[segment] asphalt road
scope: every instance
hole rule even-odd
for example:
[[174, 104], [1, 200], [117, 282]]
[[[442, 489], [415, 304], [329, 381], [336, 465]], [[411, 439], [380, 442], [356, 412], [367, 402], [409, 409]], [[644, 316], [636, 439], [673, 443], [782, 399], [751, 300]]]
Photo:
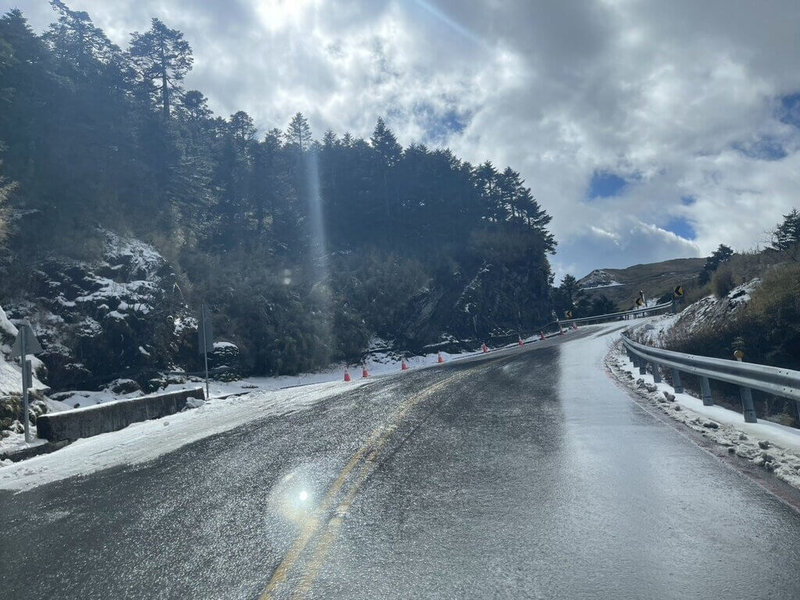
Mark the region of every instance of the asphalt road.
[[0, 493], [0, 597], [12, 599], [205, 598], [643, 598], [797, 599], [800, 595], [800, 514], [687, 439], [681, 432], [647, 413], [607, 377], [597, 360], [599, 339], [587, 330], [583, 339], [558, 340], [377, 380], [289, 416], [265, 419], [238, 430], [201, 441], [138, 468], [117, 469], [48, 485], [18, 494]]

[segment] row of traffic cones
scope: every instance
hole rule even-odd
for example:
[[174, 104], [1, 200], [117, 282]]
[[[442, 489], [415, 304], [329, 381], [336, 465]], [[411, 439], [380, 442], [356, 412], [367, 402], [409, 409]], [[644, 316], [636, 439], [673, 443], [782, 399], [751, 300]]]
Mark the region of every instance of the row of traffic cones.
[[[345, 368], [344, 377], [344, 382], [350, 382], [352, 379], [348, 368]], [[369, 378], [369, 372], [365, 364], [362, 367], [362, 378]], [[401, 362], [401, 370], [404, 371], [408, 370], [409, 368], [408, 364], [404, 358], [403, 358]], [[444, 361], [440, 353], [439, 358], [439, 362], [444, 362]]]
[[[408, 364], [405, 358], [401, 358], [401, 370], [404, 371], [410, 370]], [[347, 367], [346, 366], [344, 374], [344, 382], [351, 382], [352, 378]], [[369, 378], [369, 372], [366, 365], [362, 365], [362, 378]], [[441, 364], [445, 362], [445, 360], [440, 351], [437, 356], [437, 363]]]
[[[401, 361], [401, 370], [406, 372], [409, 368], [408, 364], [404, 357]], [[440, 364], [446, 362], [440, 351], [437, 354], [437, 363]], [[344, 375], [344, 381], [347, 382], [351, 381], [351, 377], [347, 368], [346, 367]], [[362, 370], [362, 378], [368, 378], [369, 374], [368, 370], [364, 364]], [[485, 342], [481, 346], [482, 353], [488, 353], [489, 349]], [[518, 335], [518, 346], [523, 347], [524, 343], [523, 339]], [[540, 340], [546, 340], [546, 337], [543, 331], [540, 331]], [[573, 323], [570, 327], [570, 329], [577, 330], [578, 329], [577, 325]], [[564, 335], [564, 329], [560, 326], [560, 334]]]
[[[344, 377], [344, 381], [347, 382], [351, 381], [351, 376], [350, 376], [348, 368], [345, 368]], [[368, 370], [364, 364], [362, 367], [362, 378], [368, 378], [369, 374]]]
[[[401, 361], [401, 371], [406, 371], [410, 368], [404, 357]], [[440, 364], [446, 362], [440, 351], [437, 354], [437, 363]], [[344, 381], [347, 382], [351, 381], [351, 377], [347, 368], [346, 367], [344, 375]], [[362, 378], [368, 378], [369, 374], [368, 370], [364, 364], [362, 370]], [[482, 353], [488, 353], [489, 349], [485, 342], [481, 346]], [[523, 347], [524, 343], [523, 339], [518, 335], [518, 346]], [[540, 340], [546, 340], [546, 337], [543, 331], [540, 331]], [[574, 322], [569, 328], [575, 330], [579, 329]], [[560, 334], [564, 335], [564, 329], [560, 326]]]
[[[401, 361], [401, 371], [406, 371], [410, 368], [404, 357]], [[345, 367], [344, 381], [349, 383], [352, 379], [348, 369]], [[446, 362], [440, 350], [437, 354], [437, 363], [440, 364]], [[362, 370], [362, 378], [368, 378], [369, 374], [368, 370], [364, 364]], [[483, 353], [488, 353], [489, 349], [485, 342], [484, 342], [481, 347]], [[520, 336], [518, 339], [518, 346], [522, 346], [525, 344]], [[544, 339], [544, 335], [542, 332], [542, 339]]]

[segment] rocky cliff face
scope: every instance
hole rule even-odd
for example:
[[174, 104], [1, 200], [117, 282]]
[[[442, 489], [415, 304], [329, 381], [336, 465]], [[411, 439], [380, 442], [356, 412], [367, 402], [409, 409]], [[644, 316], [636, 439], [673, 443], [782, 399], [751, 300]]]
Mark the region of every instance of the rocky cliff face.
[[73, 389], [93, 389], [118, 379], [130, 380], [146, 392], [159, 386], [158, 371], [192, 366], [196, 329], [180, 296], [172, 269], [154, 248], [140, 241], [105, 232], [105, 247], [101, 261], [89, 262], [51, 259], [41, 262], [31, 275], [26, 295], [11, 300], [5, 307], [11, 322], [28, 319], [44, 349], [39, 357], [43, 364], [39, 371], [54, 391]]

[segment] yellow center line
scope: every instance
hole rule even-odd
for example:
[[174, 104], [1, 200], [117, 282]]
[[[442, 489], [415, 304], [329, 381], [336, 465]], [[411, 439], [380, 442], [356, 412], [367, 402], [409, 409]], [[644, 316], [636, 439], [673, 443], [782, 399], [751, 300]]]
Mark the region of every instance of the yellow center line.
[[328, 511], [333, 501], [343, 486], [348, 476], [381, 433], [380, 427], [373, 432], [365, 443], [352, 457], [329, 490], [319, 507], [315, 511], [314, 515], [305, 525], [300, 535], [285, 556], [283, 560], [274, 573], [268, 585], [258, 600], [267, 600], [278, 585], [285, 580], [291, 568], [300, 556], [309, 541], [321, 524], [320, 518]]
[[292, 600], [304, 598], [311, 590], [343, 523], [344, 518], [352, 505], [359, 490], [378, 466], [377, 457], [397, 427], [397, 423], [416, 405], [425, 397], [437, 391], [457, 376], [452, 376], [411, 398], [393, 417], [394, 424], [387, 428], [372, 450], [366, 457], [363, 465], [358, 474], [354, 479], [348, 493], [335, 510], [335, 516], [329, 520], [322, 536], [315, 546], [313, 555], [309, 561], [304, 577], [295, 590], [292, 596]]
[[[259, 600], [271, 600], [277, 587], [285, 581], [289, 573], [321, 526], [325, 526], [324, 533], [318, 541], [306, 574], [292, 597], [303, 597], [310, 589], [324, 562], [330, 547], [336, 537], [343, 520], [361, 486], [368, 478], [377, 465], [376, 457], [407, 413], [424, 398], [439, 390], [458, 376], [457, 373], [409, 398], [403, 406], [392, 415], [387, 426], [378, 426], [363, 445], [351, 458], [327, 493], [323, 501], [306, 524], [300, 534], [275, 571], [263, 593], [259, 596]], [[328, 512], [333, 502], [343, 487], [349, 475], [363, 459], [364, 463], [352, 482], [347, 494], [334, 512], [334, 516], [324, 524], [322, 519]]]

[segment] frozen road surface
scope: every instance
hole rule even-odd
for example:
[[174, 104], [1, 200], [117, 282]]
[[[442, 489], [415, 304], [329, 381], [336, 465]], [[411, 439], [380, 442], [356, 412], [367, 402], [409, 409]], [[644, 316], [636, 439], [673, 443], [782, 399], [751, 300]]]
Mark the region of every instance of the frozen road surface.
[[196, 442], [145, 463], [63, 480], [16, 493], [0, 491], [0, 597], [9, 599], [208, 598], [417, 598], [800, 599], [800, 514], [642, 408], [603, 371], [602, 359], [614, 334], [590, 328], [563, 338], [376, 380], [286, 414], [263, 417], [247, 425]]

